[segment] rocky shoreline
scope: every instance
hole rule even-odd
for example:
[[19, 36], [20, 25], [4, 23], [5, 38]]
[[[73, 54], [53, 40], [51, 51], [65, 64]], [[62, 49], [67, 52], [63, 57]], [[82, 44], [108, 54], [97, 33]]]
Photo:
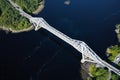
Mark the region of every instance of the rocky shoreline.
[[38, 9], [36, 9], [36, 10], [32, 12], [35, 16], [36, 15], [41, 12], [44, 8], [45, 6], [44, 7], [45, 1], [46, 0], [42, 0], [44, 1], [40, 2], [40, 6], [39, 4]]
[[82, 67], [81, 71], [81, 75], [83, 80], [89, 80], [90, 76], [91, 78], [92, 76], [89, 71], [89, 67], [92, 65], [94, 65], [94, 63], [86, 62], [82, 64], [81, 65], [81, 69]]
[[117, 35], [118, 40], [120, 43], [120, 24], [117, 24], [116, 27], [115, 31]]
[[90, 62], [86, 62], [82, 64], [81, 65], [81, 75], [83, 80], [90, 80], [88, 79], [92, 77], [92, 76], [90, 72], [89, 71], [90, 66], [95, 65], [95, 64]]

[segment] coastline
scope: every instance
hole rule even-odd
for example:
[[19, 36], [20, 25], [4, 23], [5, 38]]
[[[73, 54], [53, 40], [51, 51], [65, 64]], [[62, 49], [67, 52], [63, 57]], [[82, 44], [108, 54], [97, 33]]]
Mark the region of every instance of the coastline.
[[31, 26], [25, 29], [19, 30], [14, 30], [10, 28], [7, 28], [3, 26], [1, 28], [0, 26], [0, 30], [2, 30], [6, 32], [7, 33], [11, 32], [12, 33], [16, 33], [27, 32], [33, 30], [34, 28], [35, 27]]
[[[118, 56], [119, 56], [119, 51], [118, 53], [119, 50], [117, 49], [120, 49], [118, 45], [119, 44], [112, 46], [111, 46], [106, 49], [106, 54], [105, 54], [110, 61], [116, 64], [117, 63], [115, 63]], [[89, 70], [92, 65], [96, 65], [93, 63], [88, 63], [90, 62], [86, 63], [88, 64], [84, 63], [81, 65], [82, 69], [81, 71], [83, 80], [92, 80], [92, 76], [93, 78], [94, 76], [93, 77]], [[120, 43], [120, 24], [115, 25], [116, 29], [115, 30], [116, 35], [117, 33], [118, 43]], [[117, 76], [116, 74], [111, 74], [109, 71], [109, 75], [108, 80], [110, 80], [112, 77], [112, 75], [116, 75]], [[119, 62], [117, 64], [119, 67]], [[115, 80], [120, 80], [116, 78]], [[112, 57], [109, 56], [112, 55]], [[118, 46], [118, 47], [117, 48], [117, 46]], [[113, 54], [114, 54], [114, 55], [113, 56]], [[113, 59], [113, 60], [112, 61], [112, 59]], [[94, 69], [94, 68], [93, 67], [93, 69]]]
[[94, 63], [86, 62], [82, 64], [81, 65], [81, 75], [83, 80], [87, 80], [91, 77], [92, 77], [91, 73], [89, 71], [90, 66], [93, 65], [94, 65]]
[[115, 31], [117, 35], [118, 41], [119, 43], [120, 41], [120, 24], [118, 24], [114, 27], [116, 27]]
[[32, 12], [35, 16], [36, 15], [42, 11], [44, 9], [45, 5], [43, 4], [45, 4], [45, 0], [42, 1], [38, 4], [40, 4], [36, 10]]
[[[2, 30], [6, 32], [7, 33], [11, 32], [12, 33], [17, 33], [26, 32], [30, 31], [34, 29], [34, 26], [31, 25], [31, 26], [25, 29], [19, 30], [14, 30], [10, 28], [8, 28], [4, 26], [0, 26], [0, 30]], [[45, 1], [44, 0], [40, 2], [40, 4], [36, 10], [32, 12], [35, 16], [36, 15], [41, 12], [44, 8], [44, 5]]]

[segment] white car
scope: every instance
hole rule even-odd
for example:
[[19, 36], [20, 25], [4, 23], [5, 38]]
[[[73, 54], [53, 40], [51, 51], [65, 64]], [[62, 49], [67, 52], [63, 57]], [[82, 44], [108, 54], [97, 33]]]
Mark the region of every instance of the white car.
[[118, 56], [116, 59], [118, 62], [120, 59]]

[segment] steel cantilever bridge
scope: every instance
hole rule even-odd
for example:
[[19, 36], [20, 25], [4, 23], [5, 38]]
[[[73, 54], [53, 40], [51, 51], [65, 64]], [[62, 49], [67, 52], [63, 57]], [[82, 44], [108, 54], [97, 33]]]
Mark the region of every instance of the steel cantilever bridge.
[[110, 71], [112, 71], [120, 76], [120, 70], [113, 66], [108, 63], [100, 58], [86, 43], [82, 41], [73, 39], [64, 34], [51, 26], [42, 18], [40, 17], [33, 17], [30, 15], [24, 12], [18, 5], [14, 3], [10, 0], [8, 0], [13, 7], [17, 10], [18, 10], [21, 15], [27, 18], [30, 22], [31, 23], [32, 23], [35, 29], [35, 31], [36, 31], [41, 28], [43, 28], [47, 30], [55, 35], [66, 42], [67, 43], [74, 47], [75, 49], [81, 53], [82, 53], [82, 57], [81, 62], [84, 63], [85, 61], [90, 62], [97, 63], [95, 64], [99, 65], [103, 67], [107, 67]]

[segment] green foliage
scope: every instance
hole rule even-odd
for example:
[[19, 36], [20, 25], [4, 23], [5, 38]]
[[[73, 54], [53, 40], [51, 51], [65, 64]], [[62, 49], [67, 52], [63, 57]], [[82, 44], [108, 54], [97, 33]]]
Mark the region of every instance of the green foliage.
[[89, 76], [87, 80], [92, 80], [91, 76], [90, 78]]
[[[25, 11], [29, 13], [31, 13], [37, 9], [40, 4], [40, 2], [43, 0], [11, 0], [16, 3]], [[33, 5], [33, 3], [34, 3], [34, 4]]]
[[[120, 46], [116, 45], [112, 46], [108, 48], [107, 49], [107, 53], [109, 54], [108, 59], [112, 61], [114, 61], [115, 57], [119, 54], [120, 54]], [[112, 74], [112, 80], [119, 80], [120, 77], [116, 74]], [[118, 63], [118, 66], [120, 66], [120, 63]]]
[[23, 18], [25, 17], [20, 16], [18, 11], [17, 11], [9, 4], [7, 0], [0, 0], [0, 26], [4, 26], [4, 27], [13, 29], [14, 30], [21, 30], [26, 28], [30, 26], [30, 23], [26, 20], [28, 19]]
[[[92, 76], [93, 77], [89, 77], [88, 80], [108, 80], [109, 76], [109, 74], [108, 70], [106, 70], [103, 68], [96, 68], [96, 66], [95, 65], [91, 65], [89, 68], [89, 71]], [[120, 78], [117, 74], [112, 73], [111, 78], [111, 80], [119, 80]]]
[[89, 71], [93, 77], [92, 78], [96, 80], [107, 80], [109, 75], [108, 71], [103, 68], [96, 68], [96, 66], [94, 65], [92, 65], [89, 67]]
[[117, 24], [116, 27], [115, 31], [117, 34], [118, 41], [120, 42], [120, 24]]
[[120, 33], [120, 24], [118, 24], [117, 26], [116, 24], [116, 29], [118, 29], [118, 33]]
[[112, 80], [119, 80], [120, 77], [118, 75], [114, 74], [112, 74]]
[[109, 60], [114, 61], [115, 57], [120, 53], [120, 46], [116, 45], [114, 46], [110, 46], [112, 47], [107, 48], [107, 52], [109, 55]]

